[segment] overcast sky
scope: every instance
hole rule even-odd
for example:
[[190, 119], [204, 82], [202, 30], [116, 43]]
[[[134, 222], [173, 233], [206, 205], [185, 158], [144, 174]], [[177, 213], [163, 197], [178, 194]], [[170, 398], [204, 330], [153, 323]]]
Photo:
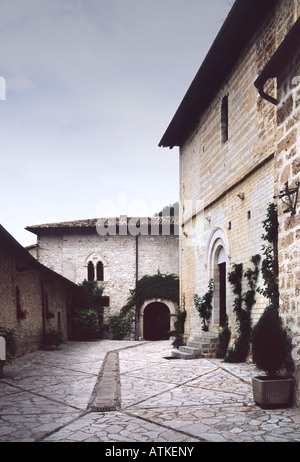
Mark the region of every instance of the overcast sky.
[[[178, 150], [158, 148], [158, 144], [201, 64], [230, 9], [229, 2], [224, 0], [0, 0], [1, 9], [0, 26], [0, 97], [5, 98], [0, 104], [1, 174], [1, 224], [23, 245], [35, 243], [35, 236], [24, 229], [28, 225], [125, 214], [132, 216], [151, 216], [163, 207], [178, 200]], [[4, 94], [3, 81], [7, 86]]]

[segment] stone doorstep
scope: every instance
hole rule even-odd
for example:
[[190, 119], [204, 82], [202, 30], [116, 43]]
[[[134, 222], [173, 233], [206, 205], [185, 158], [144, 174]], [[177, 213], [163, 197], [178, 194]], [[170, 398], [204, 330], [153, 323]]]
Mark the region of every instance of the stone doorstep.
[[184, 359], [194, 359], [203, 357], [210, 358], [215, 357], [218, 341], [218, 334], [208, 332], [204, 332], [202, 337], [197, 337], [193, 340], [187, 342], [186, 346], [180, 346], [178, 350], [172, 350], [172, 356], [177, 358]]
[[179, 359], [196, 359], [194, 355], [193, 354], [184, 352], [180, 350], [173, 350], [172, 352], [172, 356]]
[[209, 348], [211, 345], [211, 343], [196, 341], [187, 341], [186, 347], [187, 346], [193, 348], [200, 349], [205, 348]]

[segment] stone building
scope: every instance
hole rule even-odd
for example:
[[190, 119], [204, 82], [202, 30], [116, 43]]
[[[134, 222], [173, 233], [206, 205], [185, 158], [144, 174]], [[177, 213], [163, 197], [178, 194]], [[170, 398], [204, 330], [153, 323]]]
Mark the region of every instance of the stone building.
[[[295, 345], [297, 336], [300, 343], [299, 330], [299, 206], [294, 215], [286, 213], [279, 197], [286, 184], [295, 188], [299, 179], [299, 138], [298, 134], [299, 118], [299, 46], [290, 47], [299, 35], [300, 2], [289, 0], [236, 0], [228, 16], [160, 142], [161, 147], [179, 147], [180, 168], [181, 236], [181, 299], [187, 310], [186, 331], [189, 338], [200, 336], [201, 322], [194, 305], [194, 294], [205, 295], [210, 279], [214, 281], [213, 309], [210, 330], [216, 332], [224, 324], [227, 314], [233, 334], [236, 326], [233, 305], [234, 294], [226, 276], [235, 264], [243, 264], [244, 269], [251, 266], [250, 257], [262, 253], [264, 225], [268, 203], [278, 202], [280, 227], [279, 232], [279, 247], [281, 310], [286, 324], [293, 334]], [[266, 300], [258, 293], [252, 313], [252, 323], [256, 323], [266, 305]], [[260, 274], [257, 286], [262, 286], [263, 282]]]
[[[261, 96], [275, 106], [277, 113], [277, 126], [276, 135], [277, 139], [275, 173], [275, 196], [278, 204], [279, 238], [278, 248], [279, 270], [280, 305], [281, 315], [290, 331], [293, 342], [293, 350], [292, 354], [296, 367], [296, 375], [298, 379], [297, 396], [297, 402], [300, 403], [300, 388], [299, 384], [300, 376], [300, 224], [299, 205], [297, 205], [300, 177], [300, 34], [300, 19], [297, 20], [259, 76], [255, 83], [260, 92]], [[277, 94], [273, 98], [267, 93], [261, 91], [269, 79], [276, 79], [277, 85]]]
[[50, 328], [61, 331], [65, 340], [69, 339], [70, 333], [69, 319], [70, 320], [72, 300], [76, 295], [79, 288], [75, 284], [41, 264], [33, 257], [0, 225], [0, 326], [14, 330], [18, 335], [18, 356], [38, 349], [41, 345], [44, 335]]
[[[179, 248], [178, 225], [176, 218], [130, 218], [122, 215], [120, 218], [95, 219], [29, 226], [27, 230], [37, 235], [37, 245], [29, 249], [39, 262], [47, 266], [77, 284], [81, 283], [85, 280], [98, 280], [98, 285], [104, 288], [103, 295], [109, 298], [109, 305], [104, 310], [104, 323], [111, 314], [117, 314], [126, 303], [131, 291], [136, 288], [136, 282], [145, 275], [153, 275], [159, 271], [164, 274], [179, 274]], [[144, 312], [151, 312], [153, 316], [159, 318], [165, 310], [170, 318], [170, 330], [174, 327], [178, 308], [174, 303], [164, 299], [150, 300], [140, 307], [138, 314], [139, 321], [135, 334], [135, 338], [144, 337]]]

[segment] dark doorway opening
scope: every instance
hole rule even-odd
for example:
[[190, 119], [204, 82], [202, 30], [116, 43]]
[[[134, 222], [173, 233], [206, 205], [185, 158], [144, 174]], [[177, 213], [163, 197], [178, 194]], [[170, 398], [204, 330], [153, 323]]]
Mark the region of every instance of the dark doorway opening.
[[148, 305], [145, 309], [144, 314], [143, 325], [144, 339], [153, 341], [158, 340], [169, 340], [170, 322], [170, 312], [168, 307], [164, 304], [160, 302], [153, 302]]
[[219, 266], [220, 284], [220, 325], [222, 328], [225, 324], [226, 320], [226, 264], [225, 262], [218, 265]]

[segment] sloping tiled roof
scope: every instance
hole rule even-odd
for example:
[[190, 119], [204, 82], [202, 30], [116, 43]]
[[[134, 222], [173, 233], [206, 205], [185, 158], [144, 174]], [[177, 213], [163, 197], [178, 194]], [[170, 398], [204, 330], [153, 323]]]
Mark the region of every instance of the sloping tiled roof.
[[134, 223], [138, 225], [164, 225], [162, 224], [179, 225], [179, 218], [171, 216], [172, 217], [132, 217], [122, 216], [120, 217], [96, 218], [92, 219], [78, 220], [64, 222], [50, 223], [37, 225], [27, 226], [25, 229], [35, 234], [38, 234], [42, 232], [54, 230], [56, 231], [70, 229], [92, 229], [96, 228], [100, 224], [105, 225], [112, 224], [116, 224], [116, 226], [123, 225], [129, 225]]
[[200, 119], [201, 115], [208, 106], [223, 83], [226, 76], [230, 73], [233, 68], [246, 44], [264, 19], [266, 15], [275, 4], [276, 0], [236, 0], [196, 75], [159, 143], [159, 147], [166, 147], [173, 148], [175, 145], [181, 147], [195, 128]]
[[39, 262], [11, 235], [8, 232], [1, 224], [0, 226], [0, 240], [1, 244], [5, 250], [16, 257], [20, 262], [27, 267], [35, 268], [37, 270], [41, 272], [50, 279], [59, 279], [73, 289], [78, 291], [78, 286], [74, 283], [68, 279], [45, 266]]

